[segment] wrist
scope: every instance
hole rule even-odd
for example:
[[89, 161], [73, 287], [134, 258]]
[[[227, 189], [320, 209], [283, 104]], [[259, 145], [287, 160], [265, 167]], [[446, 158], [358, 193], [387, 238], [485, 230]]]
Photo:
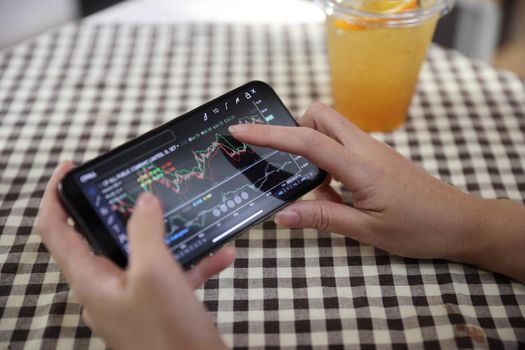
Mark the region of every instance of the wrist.
[[473, 264], [492, 271], [506, 275], [521, 281], [525, 281], [524, 263], [523, 253], [525, 249], [525, 207], [513, 201], [504, 199], [483, 199], [475, 197], [477, 202], [476, 206], [477, 220], [466, 237], [464, 258], [462, 262]]
[[462, 255], [457, 261], [479, 266], [483, 266], [488, 253], [493, 244], [492, 231], [493, 222], [490, 214], [494, 212], [494, 200], [489, 200], [467, 194], [469, 203], [470, 212], [466, 215], [465, 228], [462, 237]]
[[478, 256], [483, 249], [484, 245], [480, 240], [480, 232], [483, 225], [479, 220], [484, 216], [484, 212], [487, 210], [485, 200], [461, 191], [450, 186], [445, 186], [436, 197], [436, 203], [440, 203], [438, 209], [434, 210], [439, 213], [432, 222], [428, 230], [435, 232], [440, 232], [440, 237], [441, 245], [434, 258], [444, 259], [464, 263], [474, 264]]

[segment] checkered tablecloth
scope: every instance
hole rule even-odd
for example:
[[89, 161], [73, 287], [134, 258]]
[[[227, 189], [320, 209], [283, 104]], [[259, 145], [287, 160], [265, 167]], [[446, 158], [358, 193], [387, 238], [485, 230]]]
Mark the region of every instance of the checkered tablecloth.
[[[322, 26], [317, 24], [289, 25], [214, 25], [210, 24], [152, 25], [83, 25], [67, 26], [0, 53], [0, 348], [105, 348], [105, 344], [90, 332], [80, 318], [80, 308], [59, 270], [35, 231], [34, 221], [47, 180], [58, 163], [69, 158], [81, 162], [95, 156], [251, 79], [268, 81], [297, 116], [315, 99], [331, 103], [330, 81]], [[204, 301], [226, 342], [233, 347], [380, 348], [515, 348], [525, 346], [525, 286], [503, 276], [456, 263], [400, 258], [338, 235], [310, 230], [278, 228], [269, 220], [235, 241], [238, 257], [233, 266], [206, 283], [196, 294]], [[476, 62], [433, 46], [422, 72], [419, 87], [412, 104], [408, 124], [391, 134], [374, 134], [440, 178], [464, 190], [485, 197], [505, 197], [525, 201], [525, 84], [511, 73], [497, 71], [482, 62]]]

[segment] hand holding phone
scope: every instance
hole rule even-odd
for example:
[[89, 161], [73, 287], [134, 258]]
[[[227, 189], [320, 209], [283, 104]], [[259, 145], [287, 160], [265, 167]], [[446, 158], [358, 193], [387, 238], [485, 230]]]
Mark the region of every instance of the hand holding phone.
[[255, 124], [296, 126], [295, 121], [275, 92], [265, 83], [255, 81], [246, 84], [109, 152], [74, 169], [65, 176], [60, 185], [61, 199], [80, 229], [96, 249], [122, 266], [126, 266], [129, 249], [126, 225], [139, 195], [145, 191], [155, 194], [162, 201], [166, 231], [165, 243], [182, 266], [188, 267], [205, 257], [242, 232], [255, 225], [322, 182], [326, 174], [304, 157], [263, 147], [252, 146], [234, 139], [228, 132], [228, 126], [240, 124]]
[[105, 258], [92, 254], [79, 235], [68, 222], [68, 216], [60, 202], [57, 190], [58, 183], [73, 166], [72, 162], [65, 162], [56, 169], [49, 181], [44, 194], [36, 223], [37, 229], [46, 247], [54, 258], [75, 296], [74, 300], [81, 305], [82, 318], [96, 335], [103, 338], [111, 349], [176, 349], [201, 348], [226, 349], [216, 329], [207, 314], [202, 304], [194, 295], [194, 289], [229, 265], [234, 259], [234, 247], [225, 247], [212, 256], [205, 258], [190, 270], [183, 273], [164, 243], [164, 228], [162, 208], [156, 198], [143, 192], [128, 225], [129, 238], [133, 253], [125, 271]]

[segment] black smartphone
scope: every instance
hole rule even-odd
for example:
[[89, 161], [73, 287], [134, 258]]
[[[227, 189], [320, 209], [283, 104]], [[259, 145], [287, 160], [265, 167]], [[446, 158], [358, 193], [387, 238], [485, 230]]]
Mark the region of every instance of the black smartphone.
[[246, 144], [236, 140], [228, 132], [228, 126], [241, 123], [254, 123], [297, 127], [295, 120], [271, 87], [261, 81], [252, 81], [145, 134], [77, 167], [66, 174], [59, 186], [61, 200], [76, 224], [97, 252], [108, 257], [121, 266], [126, 266], [129, 251], [126, 225], [140, 192], [148, 191], [159, 197], [163, 205], [166, 231], [165, 243], [182, 266], [188, 268], [232, 239], [320, 184], [326, 176], [325, 172], [301, 156]]

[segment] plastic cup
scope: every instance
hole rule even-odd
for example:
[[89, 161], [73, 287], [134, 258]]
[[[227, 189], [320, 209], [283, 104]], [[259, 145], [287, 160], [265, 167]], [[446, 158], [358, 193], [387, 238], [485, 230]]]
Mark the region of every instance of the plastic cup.
[[326, 12], [326, 23], [327, 41], [332, 80], [334, 108], [344, 115], [365, 131], [391, 131], [405, 122], [407, 113], [423, 62], [438, 19], [449, 11], [454, 4], [453, 0], [315, 0]]

